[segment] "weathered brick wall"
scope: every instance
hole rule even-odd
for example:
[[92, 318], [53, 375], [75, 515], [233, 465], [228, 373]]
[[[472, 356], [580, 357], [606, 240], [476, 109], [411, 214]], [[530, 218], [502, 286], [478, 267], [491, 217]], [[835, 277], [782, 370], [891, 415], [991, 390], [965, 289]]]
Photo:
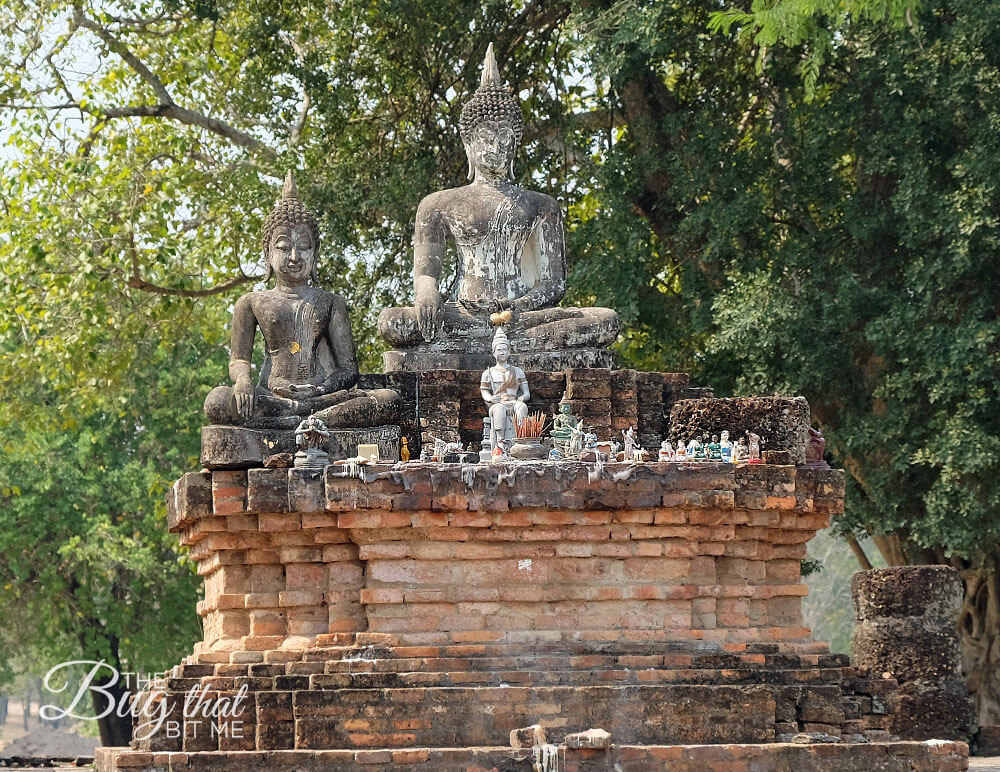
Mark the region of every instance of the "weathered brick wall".
[[[564, 394], [571, 400], [574, 413], [603, 440], [615, 436], [620, 438], [621, 432], [631, 426], [635, 428], [640, 445], [654, 452], [669, 429], [671, 409], [678, 400], [712, 397], [712, 389], [690, 386], [688, 374], [601, 369], [573, 369], [562, 372], [526, 372], [531, 394], [529, 409], [554, 415]], [[487, 412], [479, 388], [482, 371], [460, 370], [434, 370], [421, 373], [363, 374], [360, 385], [365, 388], [394, 388], [403, 396], [404, 412], [401, 427], [415, 458], [421, 442], [429, 442], [432, 435], [450, 442], [459, 441], [478, 450], [482, 434], [482, 420]]]
[[307, 470], [265, 469], [186, 474], [171, 494], [171, 529], [179, 533], [206, 580], [206, 595], [198, 610], [206, 617], [204, 649], [263, 649], [306, 644], [327, 633], [362, 631], [397, 633], [404, 644], [468, 641], [470, 636], [527, 643], [585, 637], [597, 640], [686, 640], [733, 644], [774, 641], [791, 651], [813, 643], [801, 622], [799, 565], [807, 542], [842, 506], [844, 473], [759, 465], [702, 464], [609, 465], [598, 475], [584, 464], [543, 464], [506, 467], [412, 464], [401, 471], [383, 467], [370, 483]]
[[[762, 465], [691, 464], [608, 465], [602, 472], [583, 464], [542, 464], [480, 467], [420, 464], [370, 469], [367, 483], [325, 471], [261, 469], [185, 475], [168, 496], [169, 525], [189, 547], [206, 581], [206, 640], [144, 700], [163, 705], [180, 730], [134, 739], [132, 752], [102, 759], [100, 768], [230, 769], [231, 765], [307, 769], [327, 764], [392, 769], [432, 762], [436, 769], [517, 769], [533, 761], [532, 752], [498, 748], [513, 729], [541, 722], [553, 743], [594, 725], [612, 732], [610, 751], [562, 751], [563, 769], [702, 769], [707, 762], [720, 769], [959, 769], [964, 747], [925, 746], [849, 745], [830, 751], [774, 743], [801, 731], [876, 741], [889, 739], [892, 678], [866, 677], [812, 638], [801, 624], [799, 563], [809, 538], [843, 507], [842, 472]], [[239, 734], [213, 733], [181, 709], [192, 690], [201, 690], [204, 713], [247, 689]], [[717, 743], [705, 750], [662, 743]]]
[[851, 581], [855, 618], [853, 645], [855, 662], [861, 670], [875, 674], [890, 673], [900, 684], [892, 695], [893, 733], [908, 740], [938, 738], [969, 740], [975, 730], [975, 710], [962, 675], [959, 636], [955, 621], [962, 606], [963, 588], [961, 575], [950, 565], [926, 565], [876, 569], [856, 573]]

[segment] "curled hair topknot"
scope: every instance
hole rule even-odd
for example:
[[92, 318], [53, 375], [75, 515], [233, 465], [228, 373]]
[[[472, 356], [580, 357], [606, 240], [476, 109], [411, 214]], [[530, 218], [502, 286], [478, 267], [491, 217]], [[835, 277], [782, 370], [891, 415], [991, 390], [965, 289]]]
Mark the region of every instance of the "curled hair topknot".
[[269, 250], [274, 231], [279, 227], [289, 227], [304, 225], [309, 229], [315, 249], [319, 247], [319, 230], [318, 221], [299, 199], [297, 188], [289, 171], [284, 184], [281, 197], [276, 206], [264, 221], [262, 236], [262, 250], [266, 255]]
[[479, 87], [473, 95], [463, 107], [459, 124], [460, 133], [464, 140], [468, 140], [477, 126], [484, 121], [494, 121], [510, 124], [515, 136], [515, 142], [519, 145], [523, 136], [524, 124], [520, 108], [506, 87], [499, 84], [487, 84]]

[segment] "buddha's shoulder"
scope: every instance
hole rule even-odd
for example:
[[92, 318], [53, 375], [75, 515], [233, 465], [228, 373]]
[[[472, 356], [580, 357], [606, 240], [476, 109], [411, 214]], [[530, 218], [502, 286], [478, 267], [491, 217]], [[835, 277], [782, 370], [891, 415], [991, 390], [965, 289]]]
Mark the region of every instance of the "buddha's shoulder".
[[326, 309], [335, 310], [346, 310], [347, 306], [346, 301], [342, 295], [316, 287], [312, 287], [310, 300], [315, 306]]
[[534, 209], [542, 213], [551, 213], [558, 214], [561, 212], [561, 208], [557, 200], [548, 194], [538, 191], [522, 189], [525, 200], [530, 202]]
[[[236, 309], [247, 308], [256, 311], [274, 305], [289, 306], [296, 302], [288, 296], [274, 289], [263, 289], [244, 294], [236, 301]], [[307, 295], [301, 299], [307, 300], [319, 309], [346, 308], [346, 302], [341, 295], [315, 287], [310, 287]]]
[[464, 199], [468, 194], [468, 189], [472, 186], [463, 186], [459, 187], [440, 190], [431, 193], [425, 196], [420, 202], [418, 209], [418, 213], [424, 213], [443, 212], [449, 210]]

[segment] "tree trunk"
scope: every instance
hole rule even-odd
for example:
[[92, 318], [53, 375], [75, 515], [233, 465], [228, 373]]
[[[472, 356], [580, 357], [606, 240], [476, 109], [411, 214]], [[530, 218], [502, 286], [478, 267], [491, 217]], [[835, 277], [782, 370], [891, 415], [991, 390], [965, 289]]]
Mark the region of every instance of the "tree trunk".
[[978, 567], [966, 569], [963, 573], [965, 588], [964, 602], [958, 621], [963, 667], [969, 689], [974, 699], [979, 725], [1000, 725], [1000, 580], [997, 575], [997, 567], [1000, 563], [1000, 554], [994, 552]]
[[[117, 706], [121, 705], [123, 698], [127, 702], [128, 698], [127, 691], [124, 683], [120, 680], [112, 686], [101, 684], [113, 697], [116, 708], [102, 718], [98, 719], [98, 724], [101, 742], [102, 746], [127, 746], [131, 739], [131, 718], [128, 711], [123, 718], [118, 715]], [[107, 698], [92, 690], [91, 695], [95, 712], [99, 712], [106, 708]], [[104, 683], [111, 679], [110, 674]]]
[[[95, 675], [95, 682], [90, 692], [95, 715], [107, 714], [97, 719], [99, 732], [102, 746], [109, 747], [127, 746], [131, 739], [131, 715], [127, 708], [129, 704], [128, 684], [123, 680], [118, 637], [111, 635], [106, 638], [110, 655], [105, 661], [119, 674], [117, 678], [104, 667]], [[90, 623], [93, 629], [103, 631], [103, 625], [95, 620]], [[84, 637], [81, 633], [81, 646], [84, 652], [88, 648]], [[112, 708], [108, 710], [109, 698], [112, 702]], [[115, 681], [114, 685], [108, 685], [110, 681]], [[125, 709], [120, 709], [124, 702]], [[126, 714], [119, 717], [119, 712]]]

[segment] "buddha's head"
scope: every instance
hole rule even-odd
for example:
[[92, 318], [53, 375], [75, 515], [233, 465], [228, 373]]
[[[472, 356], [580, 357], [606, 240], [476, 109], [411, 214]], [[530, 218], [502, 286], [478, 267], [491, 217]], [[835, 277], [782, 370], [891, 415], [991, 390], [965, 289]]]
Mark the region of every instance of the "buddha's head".
[[520, 109], [510, 92], [501, 82], [491, 42], [486, 52], [480, 86], [463, 107], [459, 126], [469, 163], [469, 178], [474, 179], [476, 169], [490, 178], [506, 178], [513, 175], [513, 158], [523, 136], [524, 124]]
[[265, 281], [269, 280], [272, 274], [277, 274], [292, 284], [301, 284], [310, 279], [317, 281], [317, 260], [319, 252], [319, 234], [318, 221], [299, 199], [297, 188], [290, 171], [283, 185], [281, 198], [274, 209], [266, 218], [263, 226], [262, 247], [267, 266]]

